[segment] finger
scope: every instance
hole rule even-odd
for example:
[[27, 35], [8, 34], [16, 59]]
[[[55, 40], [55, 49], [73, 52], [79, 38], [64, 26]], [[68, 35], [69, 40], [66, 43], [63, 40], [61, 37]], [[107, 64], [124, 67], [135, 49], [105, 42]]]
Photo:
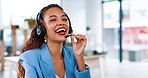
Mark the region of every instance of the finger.
[[78, 37], [85, 37], [85, 35], [80, 34], [78, 34], [74, 36]]
[[80, 40], [85, 40], [87, 38], [84, 36], [78, 36], [77, 38]]
[[73, 43], [77, 43], [77, 38], [74, 37], [76, 36], [71, 36], [71, 42]]
[[85, 43], [87, 39], [85, 35], [79, 34], [74, 35], [76, 34], [72, 34], [71, 37], [71, 41], [76, 43], [77, 41], [78, 43], [84, 41]]
[[70, 35], [71, 41], [72, 45], [74, 42], [74, 38], [71, 36]]
[[76, 38], [79, 42], [84, 41], [88, 40], [87, 39], [86, 36], [82, 35], [77, 35]]
[[78, 39], [73, 36], [71, 37], [73, 38], [75, 43], [76, 43]]

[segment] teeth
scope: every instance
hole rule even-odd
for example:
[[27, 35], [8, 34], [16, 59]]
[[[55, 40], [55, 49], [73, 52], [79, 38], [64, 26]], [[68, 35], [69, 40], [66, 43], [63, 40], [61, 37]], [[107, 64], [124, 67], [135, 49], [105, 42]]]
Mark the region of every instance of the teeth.
[[63, 27], [62, 29], [59, 29], [55, 32], [65, 31], [65, 29]]

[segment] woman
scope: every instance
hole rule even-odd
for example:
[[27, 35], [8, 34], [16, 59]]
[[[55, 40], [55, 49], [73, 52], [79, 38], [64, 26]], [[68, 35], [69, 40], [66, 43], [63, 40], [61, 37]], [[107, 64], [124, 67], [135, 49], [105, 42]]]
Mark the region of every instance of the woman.
[[[22, 50], [22, 54], [20, 56], [18, 64], [18, 77], [21, 78], [90, 78], [90, 71], [89, 67], [85, 64], [83, 54], [86, 43], [87, 40], [85, 36], [80, 34], [72, 34], [72, 30], [69, 18], [60, 6], [56, 4], [50, 4], [42, 9], [38, 14], [36, 19], [36, 23], [37, 25], [33, 30], [29, 39], [25, 45]], [[72, 44], [72, 47], [69, 47], [65, 45], [65, 40], [66, 42], [67, 35], [70, 36]], [[70, 34], [72, 35], [68, 35], [68, 34]]]

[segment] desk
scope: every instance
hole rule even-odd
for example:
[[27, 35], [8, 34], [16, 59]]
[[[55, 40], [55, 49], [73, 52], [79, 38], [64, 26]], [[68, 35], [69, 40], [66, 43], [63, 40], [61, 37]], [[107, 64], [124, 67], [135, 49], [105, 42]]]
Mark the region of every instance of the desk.
[[100, 68], [100, 59], [105, 57], [105, 54], [100, 54], [98, 55], [94, 55], [88, 56], [84, 56], [85, 61], [91, 68], [92, 69]]
[[7, 67], [8, 65], [10, 75], [9, 78], [14, 78], [15, 75], [16, 77], [17, 71], [17, 66], [19, 58], [19, 56], [11, 56], [9, 57], [4, 57], [4, 61], [5, 60]]
[[18, 63], [19, 57], [20, 56], [9, 56], [11, 57], [7, 57], [3, 58], [5, 59], [5, 61], [13, 63], [16, 63], [14, 64]]
[[96, 55], [84, 56], [84, 58], [85, 60], [94, 59], [101, 57], [105, 57], [105, 54], [100, 54]]
[[106, 55], [107, 54], [99, 54], [97, 55], [85, 56], [84, 58], [86, 63], [88, 64], [91, 70], [98, 68], [100, 69], [100, 78], [104, 78], [104, 59]]

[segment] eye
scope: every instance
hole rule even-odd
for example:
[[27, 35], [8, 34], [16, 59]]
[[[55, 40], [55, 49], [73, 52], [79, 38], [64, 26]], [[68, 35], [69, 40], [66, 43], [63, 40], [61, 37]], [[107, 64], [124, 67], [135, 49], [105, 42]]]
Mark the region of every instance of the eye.
[[51, 19], [48, 21], [52, 22], [56, 21], [56, 19]]
[[64, 18], [61, 20], [66, 21], [67, 21], [67, 18]]

